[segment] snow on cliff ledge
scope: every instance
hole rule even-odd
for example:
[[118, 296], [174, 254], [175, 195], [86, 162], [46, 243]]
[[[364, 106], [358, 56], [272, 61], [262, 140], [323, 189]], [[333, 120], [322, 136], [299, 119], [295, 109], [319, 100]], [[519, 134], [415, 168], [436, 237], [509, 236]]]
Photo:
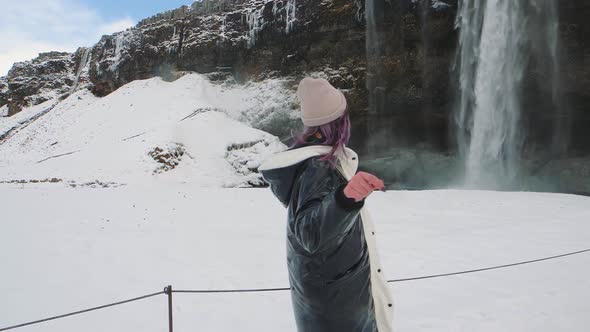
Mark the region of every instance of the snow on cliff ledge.
[[158, 78], [131, 82], [104, 98], [97, 98], [86, 90], [78, 91], [57, 105], [43, 105], [54, 108], [40, 115], [38, 109], [26, 109], [20, 114], [21, 120], [17, 123], [8, 123], [8, 119], [0, 119], [0, 158], [0, 181], [37, 181], [55, 178], [71, 185], [94, 183], [133, 183], [151, 181], [192, 182], [203, 186], [230, 187], [256, 186], [262, 183], [256, 168], [267, 155], [285, 148], [278, 138], [263, 131], [252, 128], [236, 120], [244, 118], [244, 112], [252, 107], [252, 91], [246, 87], [214, 85], [199, 74], [189, 74], [173, 82], [166, 82]]

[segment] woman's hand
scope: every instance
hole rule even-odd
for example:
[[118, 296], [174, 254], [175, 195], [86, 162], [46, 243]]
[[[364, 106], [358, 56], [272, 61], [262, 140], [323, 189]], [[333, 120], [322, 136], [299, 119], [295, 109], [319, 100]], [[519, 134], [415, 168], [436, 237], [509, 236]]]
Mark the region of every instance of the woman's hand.
[[360, 201], [368, 196], [375, 190], [384, 190], [385, 186], [383, 181], [371, 174], [366, 172], [359, 172], [353, 176], [344, 189], [344, 195], [349, 198], [353, 199], [357, 202]]

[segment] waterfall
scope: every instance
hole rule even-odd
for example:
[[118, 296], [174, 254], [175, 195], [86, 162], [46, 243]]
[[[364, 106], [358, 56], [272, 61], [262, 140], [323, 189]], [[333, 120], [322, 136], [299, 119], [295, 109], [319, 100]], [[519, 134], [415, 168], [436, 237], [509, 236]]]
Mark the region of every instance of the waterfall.
[[[130, 38], [133, 38], [133, 31], [128, 30], [117, 33], [114, 37], [114, 41], [115, 47], [113, 51], [113, 54], [110, 58], [111, 63], [108, 68], [112, 72], [116, 74], [117, 78], [119, 74], [119, 66], [121, 62], [127, 54], [127, 50], [130, 44]], [[182, 39], [182, 31], [180, 37]], [[180, 49], [179, 52], [183, 52]]]
[[460, 156], [466, 156], [469, 148], [469, 133], [472, 123], [471, 112], [475, 103], [474, 84], [479, 56], [479, 43], [481, 36], [481, 28], [483, 20], [483, 10], [478, 9], [479, 0], [463, 0], [459, 2], [459, 11], [457, 16], [456, 27], [460, 28], [459, 43], [459, 49], [457, 60], [460, 67], [459, 78], [459, 103], [457, 111], [455, 115], [455, 121], [458, 128], [457, 133], [457, 139]]
[[121, 57], [121, 53], [123, 49], [124, 45], [124, 34], [122, 33], [120, 34], [118, 34], [115, 39], [115, 49], [114, 53], [116, 58], [118, 59]]
[[366, 79], [366, 84], [369, 100], [369, 108], [370, 112], [375, 112], [379, 109], [376, 104], [376, 94], [378, 82], [378, 62], [380, 58], [380, 45], [377, 33], [377, 29], [375, 7], [375, 0], [366, 0], [365, 5], [366, 42], [365, 40], [367, 68]]
[[569, 121], [569, 110], [562, 108], [560, 77], [561, 68], [560, 68], [558, 51], [559, 47], [559, 25], [557, 3], [551, 0], [536, 0], [531, 7], [531, 11], [539, 18], [533, 21], [531, 29], [539, 32], [533, 36], [534, 38], [532, 42], [533, 48], [533, 53], [539, 60], [539, 67], [544, 68], [545, 75], [548, 79], [547, 82], [551, 88], [551, 101], [557, 116], [553, 124], [553, 133], [551, 141], [551, 152], [558, 155], [565, 153], [569, 144], [569, 132], [571, 124]]
[[248, 37], [249, 35], [248, 43], [248, 47], [252, 47], [256, 44], [257, 38], [258, 33], [263, 23], [262, 9], [258, 9], [246, 12], [246, 21], [248, 25]]
[[363, 11], [362, 13], [363, 5], [361, 1], [362, 0], [355, 0], [355, 4], [356, 12], [355, 17], [357, 21], [361, 22], [363, 18]]
[[227, 30], [227, 15], [224, 15], [222, 19], [222, 20], [219, 31], [219, 35], [221, 38], [217, 40], [217, 45], [220, 45], [222, 41], [224, 41], [228, 38], [226, 34]]
[[286, 25], [285, 30], [287, 34], [293, 29], [293, 26], [296, 19], [296, 0], [288, 0], [286, 6]]
[[[265, 24], [263, 13], [264, 7], [263, 7], [250, 11], [246, 12], [246, 22], [248, 26], [248, 47], [253, 47], [257, 41], [258, 34]], [[284, 3], [285, 17], [284, 15], [285, 23], [285, 33], [288, 34], [292, 31], [295, 23], [296, 22], [297, 8], [296, 0], [288, 0]], [[273, 17], [277, 16], [279, 9], [277, 5], [277, 1], [275, 0], [272, 7]]]
[[80, 77], [82, 72], [86, 66], [87, 65], [90, 48], [86, 48], [81, 59], [75, 78], [72, 87], [70, 91], [70, 95], [75, 92], [78, 86], [79, 80]]
[[[477, 0], [461, 0], [459, 6], [459, 13], [456, 24], [460, 28], [458, 62], [460, 68], [459, 79], [460, 99], [455, 116], [459, 152], [465, 162], [465, 186], [472, 187], [494, 189], [515, 188], [521, 175], [522, 155], [523, 144], [526, 138], [526, 129], [521, 125], [523, 77], [528, 64], [531, 58], [541, 59], [541, 53], [554, 58], [556, 52], [550, 55], [551, 45], [535, 55], [534, 49], [542, 49], [536, 42], [551, 44], [556, 37], [547, 35], [547, 31], [538, 31], [532, 23], [540, 21], [538, 13], [547, 13], [545, 5], [549, 6], [552, 0], [530, 0], [516, 1], [494, 0], [481, 1]], [[536, 6], [540, 9], [537, 14], [529, 9]], [[534, 37], [543, 34], [541, 38]]]
[[511, 182], [516, 178], [518, 171], [520, 146], [522, 138], [519, 125], [520, 115], [519, 90], [524, 68], [524, 55], [522, 51], [522, 40], [526, 31], [523, 26], [524, 20], [520, 1], [488, 0], [486, 4], [479, 48], [478, 66], [474, 81], [475, 104], [473, 110], [473, 120], [470, 145], [468, 151], [466, 180], [469, 185], [489, 186], [496, 180], [506, 180]]

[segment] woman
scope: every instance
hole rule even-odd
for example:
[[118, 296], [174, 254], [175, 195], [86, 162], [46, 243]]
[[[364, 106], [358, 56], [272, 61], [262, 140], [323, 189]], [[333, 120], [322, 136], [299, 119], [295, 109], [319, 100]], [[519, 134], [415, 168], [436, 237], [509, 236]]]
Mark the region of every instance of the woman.
[[305, 131], [291, 149], [274, 155], [262, 164], [259, 170], [276, 196], [288, 210], [287, 241], [287, 258], [292, 301], [298, 332], [392, 332], [392, 299], [378, 259], [375, 244], [375, 233], [368, 214], [363, 207], [365, 199], [375, 190], [384, 190], [384, 183], [375, 176], [364, 172], [357, 172], [358, 158], [355, 152], [345, 147], [350, 135], [350, 124], [345, 96], [323, 79], [305, 78], [300, 82], [297, 93], [300, 100]]

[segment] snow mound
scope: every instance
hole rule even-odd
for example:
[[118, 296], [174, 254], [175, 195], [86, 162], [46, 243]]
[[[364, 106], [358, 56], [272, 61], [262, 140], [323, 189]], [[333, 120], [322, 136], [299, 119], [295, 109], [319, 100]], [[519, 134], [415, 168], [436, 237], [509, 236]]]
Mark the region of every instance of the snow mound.
[[270, 154], [286, 148], [274, 135], [250, 127], [238, 120], [245, 120], [245, 113], [261, 103], [250, 86], [228, 85], [214, 85], [201, 75], [189, 74], [173, 82], [166, 82], [159, 78], [135, 81], [102, 98], [95, 97], [88, 90], [79, 90], [58, 104], [48, 102], [24, 110], [13, 117], [0, 119], [0, 180], [6, 181], [57, 178], [70, 183], [87, 183], [93, 181], [120, 183], [144, 182], [148, 180], [198, 183], [203, 186], [234, 187], [258, 186], [263, 184], [257, 170], [259, 163]]

